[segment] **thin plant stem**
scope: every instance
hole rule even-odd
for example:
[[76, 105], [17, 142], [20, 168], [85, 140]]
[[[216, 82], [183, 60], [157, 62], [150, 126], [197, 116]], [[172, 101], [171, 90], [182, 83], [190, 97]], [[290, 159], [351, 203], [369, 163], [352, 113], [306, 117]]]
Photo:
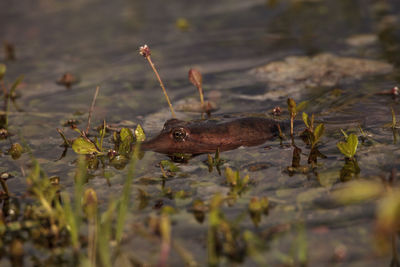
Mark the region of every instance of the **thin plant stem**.
[[159, 76], [158, 72], [155, 67], [155, 66], [152, 61], [150, 55], [147, 55], [145, 58], [147, 59], [155, 74], [159, 82], [165, 96], [172, 114], [172, 117], [175, 118], [176, 118], [172, 105], [168, 96], [164, 85], [162, 81], [160, 76]]
[[128, 210], [128, 206], [130, 198], [131, 192], [131, 188], [134, 176], [137, 160], [139, 158], [140, 144], [142, 142], [137, 142], [131, 155], [131, 159], [128, 167], [128, 171], [126, 179], [122, 190], [122, 194], [119, 200], [119, 204], [117, 213], [116, 226], [116, 238], [117, 244], [121, 242], [123, 235], [123, 229]]
[[85, 133], [86, 135], [89, 131], [91, 120], [92, 115], [94, 108], [96, 99], [98, 95], [99, 90], [99, 86], [97, 86], [96, 89], [92, 102], [89, 112], [88, 118], [87, 125]]
[[291, 115], [290, 124], [290, 134], [293, 139], [294, 124], [294, 115]]
[[204, 104], [204, 98], [203, 93], [202, 86], [199, 86], [198, 88], [200, 96], [200, 100], [202, 109], [205, 109], [206, 108]]
[[97, 210], [96, 212], [93, 216], [93, 218], [89, 218], [88, 227], [88, 256], [92, 267], [96, 267], [96, 261], [97, 241], [97, 232], [98, 226], [97, 221], [98, 223], [97, 214]]

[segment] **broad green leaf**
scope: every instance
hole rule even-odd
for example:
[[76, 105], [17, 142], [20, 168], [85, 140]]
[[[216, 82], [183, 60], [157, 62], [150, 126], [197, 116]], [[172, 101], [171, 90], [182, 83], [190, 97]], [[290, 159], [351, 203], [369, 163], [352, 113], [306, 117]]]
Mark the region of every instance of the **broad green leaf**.
[[132, 131], [128, 128], [122, 128], [120, 131], [120, 138], [121, 142], [133, 142], [134, 137]]
[[358, 145], [358, 137], [354, 134], [350, 134], [348, 138], [347, 137], [347, 142], [349, 145], [350, 150], [351, 154], [351, 157], [353, 157], [356, 153]]
[[91, 154], [96, 153], [94, 154], [100, 153], [94, 144], [90, 141], [82, 137], [79, 137], [73, 141], [72, 148], [77, 154]]
[[134, 139], [134, 138], [133, 134], [131, 130], [127, 128], [122, 128], [120, 132], [120, 139], [121, 141], [119, 145], [119, 149], [118, 150], [119, 154], [127, 156], [130, 154], [131, 150], [131, 144], [133, 143]]
[[347, 143], [342, 141], [338, 143], [337, 142], [337, 146], [341, 153], [346, 156], [346, 157], [351, 158], [351, 153]]
[[343, 154], [347, 157], [349, 158], [353, 158], [356, 153], [357, 148], [358, 144], [358, 137], [354, 134], [350, 134], [347, 139], [346, 142], [339, 142], [337, 145], [337, 146], [341, 152]]
[[141, 126], [139, 125], [141, 124], [138, 124], [136, 129], [135, 131], [136, 141], [141, 142], [145, 141], [146, 137], [144, 132]]

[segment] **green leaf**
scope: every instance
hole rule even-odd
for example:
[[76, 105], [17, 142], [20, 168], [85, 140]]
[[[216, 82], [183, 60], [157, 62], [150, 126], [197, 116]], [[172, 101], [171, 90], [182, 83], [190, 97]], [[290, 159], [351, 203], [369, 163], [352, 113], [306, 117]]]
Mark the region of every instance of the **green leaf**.
[[231, 168], [227, 167], [225, 171], [226, 178], [228, 183], [231, 185], [235, 186], [237, 182], [236, 178], [236, 174], [235, 173]]
[[122, 128], [120, 131], [120, 138], [121, 142], [125, 142], [130, 141], [128, 142], [133, 142], [134, 137], [132, 131], [128, 128]]
[[296, 112], [297, 113], [301, 111], [306, 108], [307, 104], [308, 106], [308, 101], [304, 101], [300, 102], [297, 106], [296, 108], [295, 106]]
[[289, 112], [292, 114], [296, 113], [296, 103], [292, 98], [288, 98], [287, 100], [288, 108]]
[[11, 155], [14, 160], [19, 158], [23, 152], [23, 147], [18, 143], [14, 143], [9, 150], [9, 154], [11, 154]]
[[241, 180], [241, 185], [243, 186], [247, 185], [250, 179], [250, 177], [251, 176], [247, 175]]
[[304, 112], [302, 114], [302, 118], [307, 128], [309, 128], [310, 127], [309, 122], [308, 114]]
[[133, 144], [134, 138], [133, 134], [131, 130], [127, 128], [122, 128], [120, 132], [120, 137], [121, 143], [120, 141], [118, 152], [122, 155], [128, 156], [130, 155], [131, 147], [132, 142]]
[[354, 134], [350, 134], [348, 138], [347, 139], [347, 143], [349, 144], [350, 150], [352, 157], [356, 154], [357, 149], [358, 145], [358, 137]]
[[323, 123], [319, 124], [315, 129], [313, 135], [314, 133], [314, 140], [313, 144], [315, 145], [320, 139], [322, 136], [324, 132], [325, 128]]
[[138, 142], [142, 142], [145, 141], [146, 137], [144, 132], [141, 126], [139, 125], [141, 124], [138, 124], [136, 129], [135, 132], [136, 139]]
[[358, 144], [358, 137], [354, 134], [350, 134], [347, 139], [346, 142], [339, 142], [337, 145], [338, 148], [341, 152], [343, 154], [347, 157], [349, 158], [353, 158], [356, 153], [357, 148]]
[[5, 64], [0, 64], [0, 80], [2, 80], [6, 72], [6, 68], [7, 69]]
[[338, 143], [337, 146], [341, 153], [346, 156], [346, 157], [351, 158], [351, 154], [349, 148], [348, 149], [348, 144], [345, 142], [342, 141]]
[[89, 140], [82, 137], [79, 137], [73, 141], [72, 148], [77, 154], [96, 154], [101, 152], [96, 148], [95, 144], [90, 141]]
[[21, 76], [20, 76], [16, 79], [12, 85], [10, 90], [9, 93], [10, 96], [13, 95], [14, 92], [20, 83], [23, 81], [24, 77], [22, 74]]
[[99, 147], [102, 152], [103, 148], [103, 143], [106, 132], [106, 123], [104, 119], [103, 121], [103, 127], [104, 128], [100, 129], [99, 135], [100, 133], [100, 142]]
[[160, 163], [164, 169], [169, 171], [172, 172], [178, 172], [180, 170], [179, 167], [178, 167], [172, 162], [168, 160], [162, 160]]

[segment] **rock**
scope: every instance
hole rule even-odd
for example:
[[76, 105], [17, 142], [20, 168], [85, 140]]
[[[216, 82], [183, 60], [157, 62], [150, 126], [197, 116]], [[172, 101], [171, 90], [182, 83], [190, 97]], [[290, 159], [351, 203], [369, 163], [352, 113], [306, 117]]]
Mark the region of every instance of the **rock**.
[[270, 90], [264, 94], [258, 95], [240, 95], [239, 97], [247, 99], [257, 100], [276, 99], [289, 96], [295, 97], [301, 94], [306, 88], [313, 87], [331, 87], [357, 80], [367, 76], [390, 73], [393, 69], [392, 65], [388, 63], [376, 60], [348, 57], [342, 57], [327, 53], [323, 53], [313, 57], [301, 56], [292, 56], [288, 57], [282, 61], [276, 61], [254, 69], [249, 72], [256, 76], [259, 80], [267, 82], [268, 86]]
[[345, 40], [346, 44], [347, 44], [354, 47], [363, 47], [368, 46], [374, 44], [378, 41], [378, 37], [376, 35], [372, 34], [358, 34], [360, 35], [355, 35], [351, 36]]

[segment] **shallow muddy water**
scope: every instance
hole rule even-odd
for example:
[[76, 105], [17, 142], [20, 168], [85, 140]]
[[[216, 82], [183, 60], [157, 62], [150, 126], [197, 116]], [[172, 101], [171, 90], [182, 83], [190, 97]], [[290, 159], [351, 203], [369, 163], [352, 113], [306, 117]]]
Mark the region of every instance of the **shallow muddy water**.
[[[308, 101], [305, 112], [316, 115], [316, 123], [325, 123], [325, 132], [317, 148], [327, 158], [319, 158], [313, 171], [291, 170], [293, 149], [288, 138], [280, 144], [279, 139], [270, 140], [261, 146], [241, 148], [221, 153], [221, 175], [215, 168], [210, 172], [207, 163], [208, 155], [199, 155], [184, 163], [175, 163], [180, 169], [164, 180], [159, 162], [170, 159], [165, 155], [149, 151], [137, 163], [123, 239], [115, 262], [157, 265], [161, 259], [159, 233], [143, 235], [150, 219], [159, 216], [162, 207], [171, 206], [176, 210], [170, 217], [173, 245], [166, 261], [169, 266], [181, 266], [189, 262], [178, 247], [183, 247], [199, 266], [213, 264], [209, 249], [210, 215], [207, 209], [203, 223], [195, 219], [192, 204], [198, 199], [209, 205], [218, 193], [225, 197], [234, 193], [225, 176], [227, 166], [240, 172], [241, 177], [249, 174], [250, 180], [245, 190], [220, 206], [220, 211], [232, 225], [235, 248], [219, 247], [214, 250], [220, 253], [216, 264], [224, 265], [263, 266], [389, 266], [400, 252], [398, 245], [385, 249], [376, 236], [378, 209], [384, 194], [349, 206], [339, 203], [333, 194], [356, 180], [380, 183], [392, 176], [394, 191], [398, 189], [400, 154], [399, 145], [390, 126], [392, 119], [391, 106], [399, 119], [400, 113], [398, 98], [377, 93], [390, 90], [400, 82], [400, 4], [396, 1], [299, 0], [149, 1], [48, 1], [7, 1], [0, 1], [0, 40], [14, 44], [16, 60], [6, 60], [6, 51], [0, 51], [0, 62], [8, 66], [4, 80], [8, 86], [21, 74], [25, 77], [17, 90], [19, 97], [9, 107], [9, 138], [1, 141], [1, 172], [11, 173], [13, 177], [6, 181], [13, 200], [19, 202], [21, 209], [32, 202], [27, 196], [26, 175], [30, 172], [31, 158], [28, 152], [15, 160], [7, 153], [11, 143], [27, 144], [47, 176], [60, 176], [61, 191], [73, 194], [77, 155], [70, 147], [62, 159], [63, 141], [55, 129], [61, 128], [69, 139], [80, 135], [62, 124], [71, 119], [79, 120], [78, 128], [84, 129], [95, 88], [99, 85], [100, 89], [92, 119], [92, 131], [105, 120], [109, 124], [133, 129], [140, 123], [148, 138], [157, 135], [166, 120], [171, 118], [165, 98], [148, 63], [139, 53], [139, 46], [148, 43], [152, 52], [152, 58], [165, 84], [178, 118], [188, 120], [201, 118], [200, 113], [184, 111], [199, 94], [187, 77], [189, 68], [196, 68], [202, 72], [205, 98], [213, 100], [219, 108], [210, 116], [220, 118], [227, 114], [269, 116], [274, 107], [281, 106], [283, 118], [288, 118], [286, 98], [291, 97], [298, 103]], [[3, 236], [1, 232], [0, 265], [9, 266], [10, 242], [16, 236], [23, 241], [25, 265], [32, 266], [36, 263], [73, 265], [68, 253], [35, 244], [25, 234], [15, 231]], [[109, 200], [120, 196], [128, 170], [101, 163], [98, 169], [90, 171], [91, 177], [84, 187], [96, 190], [101, 213], [106, 210]], [[360, 172], [347, 179], [341, 179], [341, 171], [345, 165], [345, 158], [336, 145], [344, 139], [341, 129], [348, 133], [355, 133], [360, 139], [356, 157]], [[248, 206], [254, 197], [269, 199], [269, 211], [256, 226], [249, 213]], [[79, 82], [68, 88], [55, 83], [66, 71], [77, 75]], [[297, 136], [294, 143], [302, 150], [300, 165], [306, 167], [310, 148]], [[331, 55], [333, 59], [327, 64], [316, 60], [323, 55]], [[139, 189], [148, 193], [147, 203], [141, 199]], [[319, 68], [306, 68], [310, 64], [321, 64]], [[106, 136], [106, 144], [111, 147], [111, 136]], [[3, 214], [8, 207], [2, 198]], [[174, 193], [185, 192], [181, 198]], [[296, 118], [301, 120], [301, 111]]]

